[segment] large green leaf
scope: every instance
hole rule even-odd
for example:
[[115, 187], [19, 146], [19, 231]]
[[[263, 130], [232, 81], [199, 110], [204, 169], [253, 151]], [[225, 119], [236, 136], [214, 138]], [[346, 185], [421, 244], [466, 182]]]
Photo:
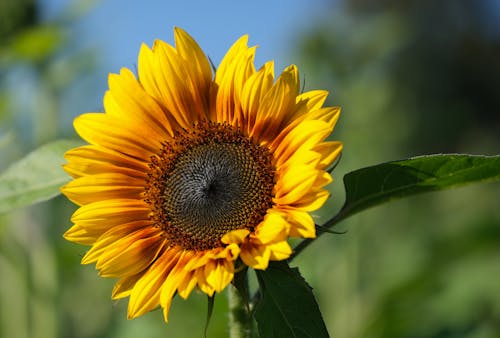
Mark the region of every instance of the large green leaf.
[[4, 172], [0, 176], [0, 212], [8, 211], [18, 207], [26, 206], [31, 204], [49, 199], [59, 194], [59, 188], [70, 179], [68, 175], [63, 171], [61, 166], [64, 162], [63, 153], [70, 149], [81, 145], [82, 141], [66, 140], [59, 140], [45, 145], [35, 150], [19, 161], [13, 164]]
[[256, 270], [258, 280], [262, 294], [262, 298], [256, 308], [255, 315], [258, 326], [260, 337], [271, 338], [320, 338], [329, 337], [328, 333], [311, 288], [302, 277], [296, 268], [291, 269], [286, 262], [272, 262], [268, 268], [264, 271]]
[[500, 156], [447, 155], [428, 155], [404, 160], [385, 163], [361, 169], [348, 173], [344, 178], [346, 193], [346, 201], [338, 215], [324, 225], [329, 226], [351, 215], [370, 207], [392, 200], [420, 193], [445, 189], [476, 182], [500, 179]]

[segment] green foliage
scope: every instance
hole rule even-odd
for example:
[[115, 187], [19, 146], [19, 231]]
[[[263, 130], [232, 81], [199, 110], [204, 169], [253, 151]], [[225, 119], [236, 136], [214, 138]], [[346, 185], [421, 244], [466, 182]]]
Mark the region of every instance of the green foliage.
[[47, 200], [59, 194], [60, 187], [70, 179], [63, 171], [61, 166], [63, 163], [63, 153], [71, 148], [81, 145], [82, 141], [66, 140], [60, 140], [45, 145], [34, 151], [18, 162], [10, 166], [0, 177], [0, 212], [5, 212], [20, 207]]
[[[4, 42], [7, 39], [14, 35], [19, 30], [32, 25], [36, 19], [36, 8], [34, 0], [2, 0], [0, 3], [0, 41]], [[0, 52], [2, 48], [0, 44]]]
[[309, 337], [314, 338], [329, 337], [326, 327], [324, 323], [318, 306], [310, 287], [300, 274], [297, 268], [291, 268], [284, 262], [273, 262], [265, 271], [256, 271], [262, 299], [257, 306], [255, 315], [258, 325], [259, 333], [261, 337], [272, 338], [289, 338], [293, 337], [302, 338]]
[[[365, 209], [388, 201], [420, 193], [441, 190], [470, 183], [500, 179], [500, 156], [447, 155], [429, 155], [409, 159], [385, 163], [361, 169], [349, 173], [343, 178], [346, 192], [346, 202], [334, 220], [336, 222]], [[332, 225], [327, 222], [326, 226]]]
[[53, 54], [60, 45], [63, 38], [63, 35], [59, 27], [47, 25], [45, 26], [41, 26], [34, 29], [29, 29], [21, 33], [14, 42], [12, 49], [14, 53], [14, 57], [23, 59], [32, 62], [37, 62], [45, 59], [49, 56]]
[[[441, 236], [435, 234], [426, 240], [425, 264], [420, 264], [420, 269], [416, 269], [405, 279], [385, 292], [385, 296], [379, 303], [379, 311], [373, 315], [372, 319], [363, 330], [365, 336], [372, 336], [375, 331], [382, 337], [497, 337], [500, 330], [500, 322], [496, 319], [500, 313], [500, 297], [498, 279], [500, 272], [498, 245], [500, 234], [500, 228], [497, 221], [479, 216], [470, 227], [453, 235]], [[412, 316], [418, 316], [418, 320], [412, 320]], [[456, 222], [458, 227], [460, 222]]]

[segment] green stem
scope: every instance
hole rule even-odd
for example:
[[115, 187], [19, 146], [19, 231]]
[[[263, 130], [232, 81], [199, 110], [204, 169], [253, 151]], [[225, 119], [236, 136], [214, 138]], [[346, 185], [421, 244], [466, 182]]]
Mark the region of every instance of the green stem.
[[229, 323], [229, 338], [251, 338], [253, 334], [253, 322], [249, 306], [249, 289], [248, 284], [247, 269], [245, 269], [235, 274], [233, 282], [234, 287], [228, 287]]

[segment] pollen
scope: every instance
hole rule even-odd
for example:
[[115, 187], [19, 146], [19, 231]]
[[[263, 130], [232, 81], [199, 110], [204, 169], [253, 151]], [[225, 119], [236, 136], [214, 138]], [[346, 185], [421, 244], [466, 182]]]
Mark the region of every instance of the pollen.
[[224, 123], [200, 122], [191, 129], [178, 132], [171, 141], [165, 142], [159, 155], [152, 156], [145, 194], [145, 200], [151, 208], [151, 217], [155, 225], [161, 228], [170, 244], [197, 251], [210, 249], [223, 246], [221, 239], [223, 235], [232, 230], [245, 229], [252, 231], [263, 219], [266, 213], [273, 205], [275, 178], [275, 168], [271, 154], [265, 146], [258, 145], [236, 128]]

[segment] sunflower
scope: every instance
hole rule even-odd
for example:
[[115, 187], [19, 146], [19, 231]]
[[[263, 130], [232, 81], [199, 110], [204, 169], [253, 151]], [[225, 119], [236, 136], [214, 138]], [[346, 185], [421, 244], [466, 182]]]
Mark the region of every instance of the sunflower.
[[328, 93], [320, 90], [301, 93], [297, 66], [288, 66], [275, 81], [273, 61], [267, 62], [257, 71], [254, 65], [255, 47], [247, 47], [248, 36], [243, 36], [230, 48], [214, 74], [207, 58], [198, 45], [185, 31], [175, 28], [175, 46], [156, 40], [152, 48], [143, 45], [139, 54], [137, 75], [125, 68], [109, 77], [109, 89], [103, 98], [105, 113], [87, 113], [75, 118], [75, 130], [89, 144], [68, 151], [64, 168], [74, 179], [62, 188], [63, 194], [79, 206], [71, 218], [73, 225], [64, 235], [67, 240], [92, 246], [82, 259], [82, 264], [95, 263], [100, 276], [118, 278], [112, 293], [113, 300], [128, 297], [128, 318], [135, 318], [161, 305], [166, 322], [171, 302], [175, 294], [185, 298], [196, 288], [210, 296], [221, 291], [232, 282], [236, 269], [246, 266], [265, 270], [271, 260], [286, 260], [292, 252], [288, 237], [315, 238], [315, 224], [310, 213], [323, 205], [329, 194], [324, 188], [332, 179], [326, 169], [341, 154], [341, 142], [324, 141], [332, 131], [340, 112], [339, 107], [322, 107]]

